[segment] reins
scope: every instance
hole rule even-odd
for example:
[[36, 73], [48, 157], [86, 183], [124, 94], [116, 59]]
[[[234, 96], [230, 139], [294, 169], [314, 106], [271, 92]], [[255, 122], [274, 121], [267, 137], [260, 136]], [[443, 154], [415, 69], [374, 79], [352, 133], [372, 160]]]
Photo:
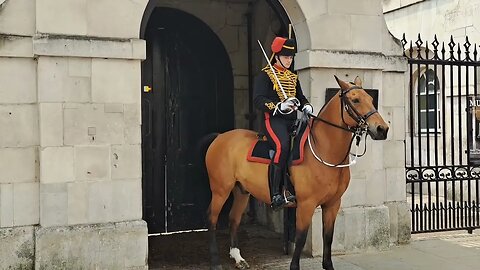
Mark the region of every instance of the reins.
[[[360, 87], [355, 85], [344, 91], [341, 91], [339, 96], [341, 101], [341, 105], [340, 107], [342, 120], [346, 127], [332, 123], [320, 117], [311, 114], [309, 115], [312, 119], [310, 129], [308, 136], [308, 143], [312, 153], [317, 160], [327, 166], [341, 168], [350, 166], [356, 164], [356, 159], [366, 154], [366, 144], [368, 127], [366, 121], [368, 118], [378, 111], [375, 109], [362, 116], [354, 107], [350, 100], [345, 96], [348, 92], [354, 89], [363, 89]], [[336, 128], [344, 130], [344, 131], [353, 133], [347, 152], [342, 160], [337, 164], [332, 164], [326, 161], [316, 154], [311, 143], [311, 136], [314, 124], [316, 120], [320, 121]], [[344, 109], [357, 124], [355, 127], [351, 127], [344, 121]], [[365, 138], [364, 150], [362, 154], [358, 155], [358, 149], [363, 135]], [[350, 153], [352, 145], [354, 139], [356, 139], [356, 149], [355, 154]], [[343, 164], [349, 155], [349, 154], [355, 157], [349, 164]], [[324, 109], [327, 104], [326, 102], [321, 109], [319, 115]], [[315, 144], [315, 140], [313, 136], [313, 141]]]

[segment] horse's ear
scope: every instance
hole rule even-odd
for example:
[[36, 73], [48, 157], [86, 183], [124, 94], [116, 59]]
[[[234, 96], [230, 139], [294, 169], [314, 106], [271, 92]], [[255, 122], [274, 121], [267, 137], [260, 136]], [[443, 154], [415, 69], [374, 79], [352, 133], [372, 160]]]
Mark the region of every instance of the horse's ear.
[[362, 81], [359, 76], [357, 76], [354, 81], [354, 84], [359, 87], [362, 87]]
[[346, 90], [350, 88], [350, 85], [348, 83], [341, 80], [335, 75], [334, 76], [338, 84], [342, 90]]

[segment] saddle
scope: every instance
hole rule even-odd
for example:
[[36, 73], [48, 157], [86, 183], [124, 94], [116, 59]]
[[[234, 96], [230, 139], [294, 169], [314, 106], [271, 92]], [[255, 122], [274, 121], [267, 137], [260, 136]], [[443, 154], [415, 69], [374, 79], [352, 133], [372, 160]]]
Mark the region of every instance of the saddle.
[[[304, 147], [308, 136], [309, 130], [308, 121], [301, 121], [299, 125], [296, 129], [296, 133], [293, 139], [293, 144], [290, 151], [290, 156], [288, 160], [288, 167], [293, 165], [297, 165], [302, 163], [304, 158]], [[274, 151], [270, 144], [267, 140], [265, 135], [259, 132], [257, 135], [258, 140], [254, 141], [247, 156], [247, 160], [251, 162], [255, 162], [269, 164], [271, 161], [271, 155]]]

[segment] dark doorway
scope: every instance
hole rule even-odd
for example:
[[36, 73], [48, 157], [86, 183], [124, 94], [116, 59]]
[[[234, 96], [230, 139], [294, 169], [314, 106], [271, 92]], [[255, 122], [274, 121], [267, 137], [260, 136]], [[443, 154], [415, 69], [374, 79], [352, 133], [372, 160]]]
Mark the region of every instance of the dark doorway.
[[147, 42], [147, 58], [142, 65], [142, 147], [143, 169], [143, 218], [147, 221], [149, 233], [170, 232], [206, 228], [205, 217], [211, 194], [206, 174], [202, 173], [202, 165], [195, 150], [200, 138], [212, 132], [223, 132], [234, 128], [233, 87], [233, 75], [229, 57], [222, 43], [211, 29], [202, 21], [187, 13], [171, 8], [156, 8], [151, 14], [143, 37]]

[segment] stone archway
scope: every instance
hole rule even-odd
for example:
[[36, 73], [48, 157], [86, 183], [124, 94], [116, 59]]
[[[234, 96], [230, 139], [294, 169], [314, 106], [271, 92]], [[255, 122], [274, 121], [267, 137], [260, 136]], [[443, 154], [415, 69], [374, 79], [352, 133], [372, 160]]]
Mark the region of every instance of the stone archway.
[[[174, 9], [190, 14], [210, 28], [223, 44], [231, 62], [231, 67], [233, 74], [234, 88], [235, 128], [254, 128], [253, 120], [255, 112], [250, 101], [251, 92], [253, 88], [253, 79], [256, 74], [263, 66], [265, 62], [256, 42], [257, 39], [264, 43], [266, 49], [275, 35], [288, 35], [288, 28], [289, 16], [280, 1], [256, 1], [254, 5], [252, 1], [237, 1], [233, 4], [225, 1], [222, 5], [222, 1], [199, 1], [198, 5], [190, 1], [181, 2], [168, 0], [148, 1], [140, 29], [140, 37], [147, 40], [147, 60], [143, 62], [143, 67], [150, 62], [148, 52], [148, 26], [157, 9], [162, 8]], [[146, 211], [151, 208], [147, 194], [150, 184], [146, 184], [145, 179], [149, 176], [146, 161], [151, 160], [144, 155], [143, 173], [144, 191], [143, 200]], [[149, 114], [145, 114], [144, 121], [148, 118]], [[154, 197], [165, 198], [165, 196], [152, 196]], [[214, 13], [219, 16], [210, 16]], [[255, 209], [252, 202], [252, 211]], [[157, 190], [163, 189], [157, 186]]]

